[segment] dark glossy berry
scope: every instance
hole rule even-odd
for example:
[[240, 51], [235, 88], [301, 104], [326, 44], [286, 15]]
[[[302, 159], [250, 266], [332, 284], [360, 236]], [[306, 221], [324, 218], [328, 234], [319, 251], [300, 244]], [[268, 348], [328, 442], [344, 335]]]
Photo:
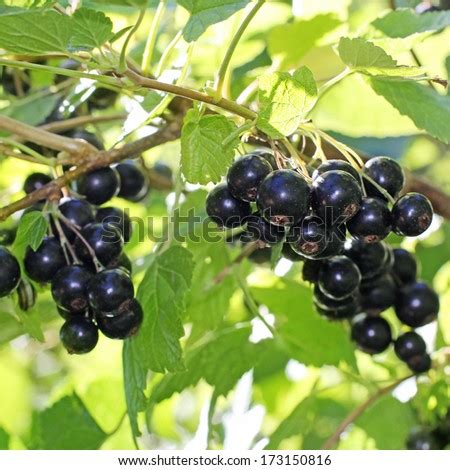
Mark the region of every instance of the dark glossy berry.
[[354, 177], [347, 173], [339, 170], [335, 170], [324, 173], [316, 178], [312, 184], [311, 202], [314, 212], [322, 218], [327, 218], [331, 216], [335, 219], [342, 217], [341, 223], [349, 219], [355, 215], [360, 208], [362, 197], [361, 187]]
[[125, 270], [130, 276], [132, 273], [132, 263], [129, 257], [123, 252], [119, 257], [115, 259], [108, 263], [105, 267], [108, 269], [120, 269]]
[[68, 136], [75, 139], [80, 139], [84, 140], [89, 143], [95, 147], [99, 150], [104, 150], [105, 148], [103, 142], [94, 134], [90, 132], [83, 129], [75, 129], [66, 134], [68, 135]]
[[130, 218], [127, 212], [121, 209], [114, 207], [104, 207], [98, 209], [96, 216], [96, 220], [98, 223], [111, 225], [119, 230], [125, 242], [127, 242], [131, 239], [132, 233], [132, 227]]
[[383, 271], [388, 255], [386, 246], [383, 242], [369, 244], [359, 239], [350, 239], [345, 244], [343, 254], [353, 260], [359, 268], [363, 279], [367, 279], [375, 277]]
[[415, 356], [423, 356], [426, 352], [426, 346], [425, 342], [421, 336], [414, 331], [410, 331], [405, 333], [398, 337], [394, 343], [394, 347], [396, 355], [403, 361], [406, 361], [410, 359]]
[[171, 168], [169, 166], [162, 162], [158, 161], [153, 166], [153, 170], [159, 175], [164, 177], [169, 180], [172, 180], [173, 176], [173, 172]]
[[438, 450], [439, 448], [438, 444], [432, 434], [428, 429], [422, 428], [414, 428], [408, 437], [406, 445], [408, 450]]
[[304, 281], [309, 282], [314, 284], [318, 282], [320, 271], [323, 262], [319, 260], [315, 260], [305, 259], [302, 268], [302, 277]]
[[55, 237], [45, 237], [38, 249], [34, 251], [29, 247], [27, 248], [24, 260], [25, 270], [29, 278], [40, 283], [46, 283], [51, 281], [59, 270], [63, 268], [66, 264], [66, 262], [63, 251], [59, 242]]
[[26, 194], [29, 194], [36, 190], [41, 188], [52, 181], [52, 179], [49, 175], [42, 173], [31, 173], [26, 179], [24, 183], [24, 190]]
[[417, 374], [428, 372], [431, 368], [432, 364], [431, 358], [429, 354], [425, 353], [425, 354], [414, 356], [408, 360], [406, 362], [408, 366], [411, 371]]
[[[405, 181], [404, 173], [400, 165], [394, 160], [388, 157], [375, 157], [366, 162], [363, 172], [367, 176], [386, 191], [394, 198], [396, 198], [402, 189]], [[364, 179], [364, 183], [366, 190], [368, 196], [373, 197], [381, 198], [385, 199], [382, 193], [376, 188], [374, 184], [367, 179]]]
[[77, 191], [87, 199], [91, 204], [100, 205], [108, 201], [112, 198], [117, 195], [120, 187], [120, 181], [119, 176], [116, 170], [110, 167], [94, 170], [82, 176], [77, 182]]
[[89, 110], [96, 110], [94, 109], [103, 110], [113, 106], [116, 101], [118, 96], [118, 92], [110, 89], [99, 87], [91, 94], [87, 101]]
[[359, 172], [349, 163], [343, 160], [333, 159], [335, 160], [329, 160], [321, 164], [312, 174], [312, 178], [315, 179], [324, 173], [331, 171], [337, 170], [345, 172], [349, 174], [355, 178], [357, 182], [361, 184], [361, 177]]
[[130, 299], [121, 304], [118, 309], [108, 314], [100, 313], [96, 313], [96, 318], [97, 324], [101, 332], [106, 336], [112, 339], [124, 339], [135, 335], [138, 331], [143, 320], [143, 312], [139, 302], [135, 299]]
[[265, 159], [271, 166], [274, 171], [279, 169], [276, 159], [273, 153], [270, 151], [266, 149], [257, 149], [252, 152], [252, 154], [259, 156]]
[[361, 350], [369, 354], [377, 354], [386, 350], [392, 341], [391, 329], [389, 323], [381, 317], [373, 317], [362, 314], [356, 317], [352, 325], [352, 338]]
[[121, 269], [109, 269], [96, 274], [93, 278], [89, 286], [88, 290], [90, 306], [96, 311], [100, 311], [105, 313], [113, 311], [119, 308], [122, 303], [134, 297], [134, 289], [132, 281], [128, 273]]
[[416, 260], [413, 254], [404, 249], [398, 248], [393, 250], [393, 256], [394, 260], [392, 270], [395, 280], [401, 284], [406, 284], [414, 282], [416, 280], [417, 274], [418, 269]]
[[425, 325], [436, 319], [439, 311], [439, 298], [435, 291], [424, 282], [416, 282], [405, 286], [398, 291], [395, 306], [395, 310], [398, 318], [405, 324], [414, 328]]
[[0, 246], [0, 297], [4, 297], [12, 293], [17, 287], [19, 283], [21, 274], [20, 266], [17, 260], [13, 254], [6, 248]]
[[51, 288], [52, 295], [57, 305], [70, 312], [75, 313], [82, 313], [86, 311], [89, 305], [88, 296], [88, 286], [93, 276], [89, 270], [81, 266], [74, 265], [72, 266], [67, 266], [59, 270], [52, 281]]
[[347, 224], [348, 231], [355, 237], [360, 238], [369, 243], [379, 242], [388, 236], [392, 228], [392, 219], [391, 212], [386, 202], [377, 198], [363, 198], [360, 210], [358, 212]]
[[320, 255], [324, 252], [328, 245], [326, 229], [323, 221], [319, 217], [313, 216], [307, 216], [299, 223], [291, 228], [287, 239], [291, 244], [293, 250], [307, 257], [316, 257]]
[[290, 244], [291, 243], [285, 242], [283, 245], [282, 249], [282, 253], [283, 257], [292, 262], [304, 261], [305, 259], [304, 257], [293, 250]]
[[120, 190], [118, 194], [119, 197], [135, 202], [140, 201], [147, 196], [149, 189], [146, 177], [142, 169], [133, 161], [127, 161], [117, 165], [115, 168], [119, 174], [120, 180]]
[[257, 198], [257, 205], [260, 212], [266, 220], [275, 225], [283, 226], [292, 225], [298, 222], [306, 216], [309, 210], [310, 194], [310, 189], [304, 178], [294, 171], [290, 170], [278, 170], [273, 172], [265, 178], [260, 187]]
[[239, 159], [233, 163], [229, 169], [227, 176], [227, 181], [228, 187], [233, 196], [238, 199], [249, 202], [255, 202], [258, 192], [258, 190], [262, 182], [273, 170], [269, 162], [261, 156], [250, 154]]
[[393, 229], [397, 234], [405, 236], [416, 236], [420, 235], [428, 229], [432, 222], [433, 214], [433, 208], [429, 200], [424, 195], [417, 193], [408, 193], [400, 198], [394, 205], [392, 210], [393, 224]]
[[71, 354], [84, 354], [93, 350], [97, 344], [98, 340], [98, 330], [95, 324], [88, 319], [80, 317], [81, 318], [73, 318], [66, 321], [60, 331], [60, 339], [67, 351]]
[[31, 81], [30, 72], [27, 70], [20, 70], [13, 68], [7, 67], [3, 67], [1, 81], [3, 88], [4, 92], [15, 96], [19, 96], [27, 94], [31, 87]]
[[0, 245], [7, 246], [9, 246], [13, 244], [15, 240], [17, 232], [17, 228], [16, 227], [12, 227], [10, 228], [6, 228], [0, 229]]
[[268, 244], [276, 244], [282, 241], [285, 235], [285, 231], [283, 227], [275, 226], [269, 223], [257, 213], [254, 213], [247, 218], [247, 232], [252, 235], [253, 240], [258, 240]]
[[373, 279], [370, 279], [362, 283], [360, 291], [362, 302], [362, 306], [365, 312], [372, 314], [377, 314], [382, 312], [394, 305], [396, 299], [397, 287], [391, 275], [389, 274], [383, 274]]
[[91, 262], [92, 258], [91, 253], [85, 242], [91, 247], [100, 263], [104, 266], [121, 255], [123, 244], [123, 238], [118, 230], [110, 225], [94, 224], [89, 224], [81, 230], [81, 234], [84, 240], [77, 238], [75, 244], [75, 250], [80, 259], [86, 262]]
[[[94, 210], [90, 203], [84, 200], [71, 199], [64, 202], [59, 206], [59, 210], [64, 217], [69, 223], [68, 225], [63, 218], [61, 221], [61, 226], [67, 239], [72, 243], [75, 238], [75, 233], [70, 224], [75, 226], [76, 229], [79, 230], [90, 223], [94, 222], [95, 218], [94, 214]], [[57, 234], [57, 231], [53, 232]]]
[[220, 184], [215, 187], [208, 195], [206, 199], [206, 210], [208, 215], [215, 223], [221, 227], [233, 228], [244, 224], [251, 212], [250, 204], [239, 200], [233, 197], [226, 184]]
[[336, 227], [332, 227], [326, 231], [326, 237], [327, 245], [324, 251], [317, 255], [309, 255], [307, 258], [317, 260], [324, 260], [329, 259], [335, 256], [341, 255], [343, 252], [346, 239], [346, 228], [344, 223], [343, 225]]
[[319, 286], [317, 284], [314, 289], [314, 294], [313, 299], [314, 305], [319, 314], [331, 320], [338, 320], [348, 318], [352, 318], [360, 312], [359, 296], [355, 294], [340, 300], [332, 299], [322, 292]]
[[318, 281], [321, 291], [330, 297], [338, 300], [347, 297], [357, 290], [361, 281], [361, 274], [356, 264], [350, 259], [344, 256], [337, 256], [325, 261], [322, 265]]
[[248, 257], [248, 258], [252, 263], [260, 265], [270, 262], [272, 257], [272, 248], [270, 247], [265, 247], [263, 248], [259, 248], [252, 252]]

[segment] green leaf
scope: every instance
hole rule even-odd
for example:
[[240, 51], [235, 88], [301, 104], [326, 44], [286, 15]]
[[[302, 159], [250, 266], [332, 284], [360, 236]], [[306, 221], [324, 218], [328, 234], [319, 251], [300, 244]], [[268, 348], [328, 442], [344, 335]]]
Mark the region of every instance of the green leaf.
[[378, 78], [371, 78], [370, 83], [375, 92], [383, 97], [404, 116], [408, 116], [415, 124], [418, 128], [427, 131], [429, 134], [447, 144], [450, 142], [450, 98], [439, 94], [432, 88], [414, 82], [403, 80], [390, 80]]
[[16, 313], [26, 333], [27, 333], [33, 338], [37, 340], [42, 343], [46, 342], [42, 329], [41, 324], [41, 320], [38, 310], [34, 309], [30, 311], [24, 312], [19, 308], [17, 308]]
[[438, 31], [450, 25], [450, 11], [439, 11], [422, 14], [418, 14], [410, 9], [397, 9], [372, 22], [372, 25], [386, 36], [394, 38], [404, 38], [418, 33]]
[[290, 135], [296, 131], [301, 123], [306, 117], [316, 103], [318, 90], [312, 72], [306, 67], [301, 67], [292, 75], [286, 72], [279, 72], [261, 77], [259, 81], [259, 90], [260, 112], [257, 121], [257, 127], [271, 137], [277, 139]]
[[235, 151], [240, 141], [238, 136], [230, 141], [223, 145], [224, 141], [236, 130], [236, 126], [232, 121], [221, 115], [211, 115], [201, 116], [197, 110], [193, 109], [186, 114], [182, 131], [181, 140], [181, 160], [182, 170], [185, 177], [190, 183], [195, 183], [206, 184], [210, 182], [218, 183], [234, 159]]
[[51, 113], [54, 110], [59, 98], [58, 94], [53, 94], [49, 96], [32, 96], [17, 100], [9, 104], [7, 107], [0, 110], [0, 113], [12, 118], [33, 126], [41, 124]]
[[183, 37], [188, 42], [196, 41], [206, 30], [210, 26], [225, 20], [244, 7], [249, 3], [249, 0], [177, 0], [177, 3], [190, 12], [190, 17], [183, 30]]
[[342, 23], [337, 17], [331, 14], [320, 14], [310, 19], [298, 21], [297, 22], [276, 26], [269, 32], [267, 42], [270, 57], [281, 56], [286, 65], [297, 65], [304, 55], [315, 46], [324, 36], [337, 28]]
[[31, 436], [31, 441], [28, 448], [43, 450], [92, 450], [99, 449], [108, 436], [98, 425], [88, 411], [81, 399], [75, 394], [64, 397], [49, 408], [35, 414], [33, 418]]
[[0, 450], [8, 450], [9, 448], [9, 435], [4, 429], [0, 427]]
[[338, 48], [339, 55], [344, 63], [351, 69], [358, 72], [374, 76], [380, 75], [385, 76], [413, 77], [423, 75], [423, 71], [419, 67], [399, 66], [395, 60], [380, 47], [372, 43], [361, 38], [341, 38]]
[[39, 248], [48, 230], [48, 221], [40, 211], [31, 211], [33, 212], [26, 213], [20, 220], [13, 248], [15, 253], [22, 256], [29, 245], [35, 252]]
[[82, 49], [89, 50], [100, 47], [114, 36], [112, 29], [113, 26], [111, 20], [101, 12], [85, 8], [81, 8], [74, 13], [72, 22], [73, 34], [70, 42], [71, 48], [78, 50]]

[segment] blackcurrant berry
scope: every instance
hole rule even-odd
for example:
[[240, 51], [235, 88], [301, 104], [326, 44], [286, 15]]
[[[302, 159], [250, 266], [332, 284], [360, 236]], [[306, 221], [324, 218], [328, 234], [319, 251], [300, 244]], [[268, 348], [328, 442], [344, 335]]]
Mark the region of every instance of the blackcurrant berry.
[[407, 450], [438, 450], [439, 448], [438, 444], [432, 434], [428, 429], [422, 428], [414, 428], [411, 432], [407, 440]]
[[129, 275], [123, 269], [112, 269], [105, 270], [95, 275], [90, 284], [88, 290], [90, 306], [96, 311], [100, 311], [104, 313], [113, 311], [119, 308], [122, 303], [134, 297], [134, 289], [132, 281]]
[[352, 325], [352, 338], [361, 350], [369, 354], [377, 354], [386, 350], [392, 341], [391, 329], [389, 323], [381, 317], [373, 317], [362, 314], [356, 317]]
[[359, 172], [349, 163], [343, 160], [339, 160], [335, 159], [336, 160], [329, 160], [323, 163], [316, 169], [314, 171], [311, 178], [315, 179], [324, 173], [331, 171], [337, 170], [342, 171], [348, 173], [355, 178], [357, 182], [361, 184], [361, 177]]
[[84, 140], [89, 143], [95, 147], [99, 150], [104, 150], [105, 148], [103, 142], [94, 134], [90, 132], [83, 129], [76, 129], [67, 133], [68, 136], [75, 139], [79, 139]]
[[433, 214], [433, 208], [429, 200], [424, 195], [417, 193], [408, 193], [397, 200], [392, 209], [393, 225], [393, 229], [397, 234], [405, 236], [416, 236], [420, 235], [428, 229], [432, 222]]
[[384, 274], [372, 279], [370, 279], [362, 283], [360, 291], [362, 300], [362, 306], [365, 312], [372, 314], [377, 314], [382, 312], [394, 305], [396, 299], [397, 289], [395, 282], [390, 274]]
[[118, 96], [118, 92], [110, 89], [99, 87], [90, 95], [87, 102], [89, 110], [96, 110], [94, 109], [103, 110], [113, 106], [116, 101]]
[[426, 346], [425, 342], [421, 336], [414, 331], [410, 331], [405, 333], [398, 337], [394, 343], [394, 347], [396, 355], [403, 361], [406, 361], [410, 359], [415, 356], [423, 356], [426, 352]]
[[17, 228], [16, 227], [12, 227], [10, 228], [6, 228], [0, 229], [0, 245], [7, 246], [9, 246], [13, 244], [15, 240], [17, 232]]
[[363, 279], [367, 279], [375, 277], [383, 271], [387, 258], [387, 253], [388, 251], [385, 244], [381, 242], [369, 244], [359, 239], [351, 239], [346, 242], [345, 245], [343, 254], [353, 260], [358, 267], [361, 273]]
[[12, 293], [17, 287], [19, 283], [21, 274], [20, 266], [17, 260], [14, 255], [12, 255], [8, 249], [0, 246], [0, 297], [4, 297]]
[[155, 162], [154, 166], [153, 164], [153, 169], [155, 172], [169, 180], [172, 180], [173, 176], [173, 172], [171, 168], [169, 166], [162, 162]]
[[230, 192], [226, 184], [220, 184], [215, 187], [208, 195], [206, 199], [206, 210], [209, 217], [218, 225], [222, 227], [233, 228], [241, 225], [245, 223], [251, 211], [249, 203], [234, 198]]
[[406, 362], [408, 366], [411, 371], [417, 374], [424, 373], [430, 370], [432, 365], [431, 358], [429, 354], [425, 353], [425, 354], [414, 356], [407, 360]]
[[121, 304], [118, 309], [108, 314], [100, 313], [96, 313], [96, 321], [101, 332], [106, 336], [112, 339], [124, 339], [133, 336], [138, 332], [143, 320], [143, 313], [142, 308], [136, 299], [130, 299]]
[[31, 173], [26, 179], [24, 183], [24, 190], [26, 194], [29, 194], [36, 190], [41, 188], [52, 181], [52, 179], [49, 175], [42, 173]]
[[335, 170], [324, 173], [316, 178], [312, 184], [311, 202], [314, 212], [322, 218], [326, 218], [332, 215], [334, 219], [342, 217], [347, 220], [354, 216], [358, 211], [360, 207], [362, 198], [362, 194], [360, 186], [355, 178], [348, 173], [339, 170]]
[[319, 286], [317, 284], [314, 289], [313, 301], [316, 309], [320, 314], [330, 319], [338, 320], [340, 319], [351, 318], [360, 312], [359, 295], [354, 294], [340, 300], [332, 299], [322, 292]]
[[328, 245], [327, 236], [325, 225], [320, 217], [312, 216], [307, 216], [299, 223], [291, 228], [287, 239], [291, 244], [292, 249], [298, 253], [306, 257], [317, 257], [324, 252]]
[[97, 344], [98, 340], [98, 330], [95, 324], [88, 319], [81, 317], [67, 320], [62, 327], [60, 331], [60, 339], [67, 351], [71, 354], [84, 354], [93, 350]]
[[114, 227], [109, 225], [95, 224], [89, 224], [81, 230], [82, 239], [77, 237], [75, 244], [75, 250], [80, 259], [86, 262], [92, 262], [92, 257], [91, 252], [86, 244], [86, 243], [91, 247], [100, 263], [104, 266], [121, 255], [123, 244], [123, 240], [119, 231]]
[[283, 245], [282, 249], [282, 253], [283, 257], [292, 262], [304, 261], [305, 259], [304, 257], [293, 250], [290, 244], [291, 243], [285, 242]]
[[[367, 176], [386, 191], [394, 198], [396, 198], [402, 189], [405, 181], [404, 173], [400, 165], [394, 160], [388, 157], [375, 157], [366, 162], [363, 172]], [[370, 180], [364, 179], [364, 183], [366, 190], [368, 196], [386, 199], [383, 195]]]
[[362, 201], [361, 207], [357, 214], [347, 223], [347, 227], [351, 235], [360, 238], [369, 243], [377, 242], [382, 240], [388, 236], [392, 228], [392, 218], [391, 213], [386, 202], [377, 198], [364, 198]]
[[314, 284], [318, 282], [320, 270], [322, 265], [322, 261], [316, 260], [305, 259], [302, 268], [302, 276], [303, 280]]
[[294, 171], [290, 170], [278, 170], [273, 172], [264, 179], [259, 189], [257, 199], [257, 205], [260, 212], [266, 220], [275, 225], [283, 226], [295, 224], [306, 216], [309, 208], [310, 194], [310, 189], [304, 178]]
[[130, 276], [132, 273], [132, 263], [129, 257], [124, 253], [122, 253], [119, 257], [113, 260], [106, 265], [107, 270], [108, 269], [120, 269], [125, 270]]
[[259, 188], [262, 182], [273, 170], [269, 162], [262, 157], [253, 154], [249, 154], [239, 159], [233, 163], [229, 169], [227, 176], [227, 181], [228, 187], [233, 196], [240, 200], [250, 202], [255, 202]]
[[326, 247], [324, 251], [317, 255], [312, 255], [308, 256], [309, 259], [322, 260], [329, 259], [335, 256], [341, 255], [344, 249], [345, 242], [346, 238], [346, 228], [344, 223], [342, 226], [332, 227], [326, 231], [326, 239], [327, 243]]
[[133, 161], [126, 161], [119, 164], [115, 167], [120, 177], [120, 190], [118, 194], [119, 197], [135, 202], [140, 201], [146, 197], [149, 191], [149, 188], [146, 177], [142, 169]]
[[[95, 218], [94, 214], [94, 210], [90, 203], [84, 200], [71, 199], [64, 202], [59, 206], [59, 210], [66, 220], [78, 229], [82, 228], [88, 224], [94, 222]], [[69, 225], [66, 225], [66, 223], [63, 219], [61, 222], [61, 226], [66, 237], [70, 242], [73, 242], [75, 238], [75, 233]], [[57, 231], [53, 232], [57, 234]]]
[[418, 269], [416, 260], [414, 256], [405, 249], [398, 248], [393, 250], [394, 263], [393, 264], [392, 270], [395, 280], [401, 284], [406, 284], [414, 282], [416, 280], [417, 274]]
[[247, 218], [247, 232], [252, 235], [253, 240], [259, 240], [267, 244], [276, 244], [282, 241], [285, 235], [285, 231], [283, 227], [275, 226], [269, 223], [257, 213], [254, 213]]
[[127, 242], [131, 239], [132, 233], [132, 227], [130, 218], [127, 212], [121, 209], [114, 207], [103, 207], [98, 209], [96, 216], [96, 222], [106, 225], [111, 225], [120, 231], [122, 235], [125, 242]]
[[358, 289], [361, 281], [361, 274], [356, 264], [350, 259], [344, 256], [337, 256], [325, 261], [322, 265], [319, 277], [318, 284], [322, 292], [331, 298], [339, 300], [349, 296]]
[[19, 283], [17, 290], [17, 295], [19, 308], [23, 311], [27, 311], [31, 309], [35, 305], [37, 298], [37, 293], [35, 288], [32, 283], [25, 279], [22, 279]]
[[81, 266], [74, 265], [72, 266], [67, 266], [59, 270], [52, 281], [51, 288], [53, 298], [58, 306], [73, 313], [81, 313], [86, 311], [89, 305], [88, 296], [88, 286], [93, 276], [89, 270]]
[[276, 159], [272, 152], [268, 150], [264, 149], [257, 149], [252, 152], [252, 154], [259, 156], [265, 159], [271, 166], [274, 171], [279, 169]]
[[34, 251], [29, 247], [27, 248], [24, 260], [25, 270], [29, 278], [40, 283], [46, 283], [51, 281], [59, 270], [63, 268], [66, 264], [66, 262], [63, 251], [59, 242], [55, 237], [45, 237], [38, 249]]
[[436, 319], [439, 311], [439, 298], [435, 291], [423, 282], [416, 282], [405, 286], [399, 290], [395, 305], [395, 310], [398, 318], [405, 324], [414, 328], [425, 325]]
[[110, 167], [106, 167], [91, 171], [80, 178], [77, 183], [77, 190], [80, 194], [84, 195], [91, 204], [100, 205], [108, 201], [112, 198], [117, 195], [120, 185], [120, 181], [119, 176], [116, 170]]

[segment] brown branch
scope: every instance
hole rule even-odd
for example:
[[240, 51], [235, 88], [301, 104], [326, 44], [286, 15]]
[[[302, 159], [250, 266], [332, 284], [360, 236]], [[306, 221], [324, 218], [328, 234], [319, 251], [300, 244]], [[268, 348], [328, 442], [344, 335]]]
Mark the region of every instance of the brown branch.
[[89, 124], [94, 124], [122, 120], [126, 119], [127, 115], [116, 113], [118, 114], [103, 115], [99, 115], [95, 116], [91, 115], [79, 116], [60, 121], [56, 121], [39, 126], [39, 129], [45, 130], [49, 132], [59, 133], [63, 132], [79, 127], [84, 127]]
[[403, 382], [415, 376], [413, 375], [408, 375], [410, 376], [404, 377], [385, 387], [380, 389], [360, 405], [349, 413], [346, 418], [342, 421], [333, 434], [322, 446], [320, 450], [329, 450], [336, 446], [340, 440], [342, 434], [347, 428], [350, 425], [379, 399], [392, 391]]

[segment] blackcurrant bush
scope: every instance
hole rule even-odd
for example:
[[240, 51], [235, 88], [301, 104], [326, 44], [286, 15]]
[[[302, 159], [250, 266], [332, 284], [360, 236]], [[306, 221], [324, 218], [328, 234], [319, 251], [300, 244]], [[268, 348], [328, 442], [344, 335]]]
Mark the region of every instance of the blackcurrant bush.
[[84, 354], [93, 350], [97, 344], [98, 340], [98, 330], [96, 325], [88, 319], [81, 317], [67, 320], [62, 327], [60, 331], [60, 339], [67, 351], [71, 354]]
[[401, 248], [397, 248], [393, 250], [394, 263], [393, 264], [392, 270], [395, 280], [401, 284], [406, 284], [414, 282], [416, 280], [417, 274], [418, 269], [416, 260], [414, 256], [406, 250]]
[[92, 262], [92, 255], [87, 245], [89, 245], [100, 263], [105, 266], [110, 262], [120, 256], [122, 252], [123, 240], [120, 232], [114, 227], [110, 225], [97, 224], [93, 223], [88, 225], [81, 230], [82, 239], [78, 237], [75, 242], [75, 250], [80, 259], [86, 262]]
[[427, 429], [423, 428], [414, 428], [408, 437], [406, 445], [408, 450], [438, 450], [439, 448], [438, 444], [433, 436], [432, 432]]
[[59, 270], [63, 268], [66, 264], [66, 262], [62, 248], [58, 240], [54, 237], [45, 237], [38, 249], [34, 251], [29, 247], [27, 248], [24, 260], [25, 271], [30, 279], [40, 283], [46, 283], [51, 281]]
[[361, 207], [357, 214], [347, 223], [347, 227], [350, 234], [369, 243], [377, 242], [382, 240], [388, 236], [392, 228], [392, 218], [391, 213], [386, 202], [377, 198], [364, 198], [362, 201]]
[[74, 139], [80, 139], [84, 140], [89, 143], [95, 147], [99, 150], [104, 150], [105, 148], [103, 142], [94, 134], [84, 129], [76, 129], [67, 133], [68, 136]]
[[292, 262], [304, 261], [305, 259], [304, 257], [293, 250], [290, 244], [291, 243], [285, 242], [283, 245], [282, 249], [282, 253], [283, 257]]
[[382, 312], [394, 305], [396, 299], [397, 289], [395, 282], [390, 274], [383, 274], [381, 275], [363, 282], [360, 289], [362, 301], [362, 306], [365, 312], [372, 314], [377, 314]]
[[305, 217], [309, 209], [310, 195], [310, 189], [304, 178], [294, 171], [290, 170], [278, 170], [273, 172], [264, 179], [259, 189], [257, 199], [257, 205], [260, 212], [266, 220], [275, 225], [283, 226], [295, 224]]
[[359, 239], [350, 239], [345, 244], [343, 254], [353, 260], [358, 267], [361, 273], [363, 279], [368, 279], [376, 276], [383, 271], [387, 258], [387, 253], [388, 251], [385, 244], [381, 242], [369, 244]]
[[276, 244], [282, 241], [285, 235], [285, 231], [283, 227], [275, 226], [269, 223], [257, 213], [254, 213], [247, 218], [247, 232], [252, 235], [253, 240], [259, 240], [267, 244]]
[[[400, 165], [394, 160], [388, 157], [375, 157], [367, 161], [362, 172], [386, 191], [394, 198], [396, 198], [402, 189], [405, 181], [404, 173]], [[364, 179], [365, 188], [368, 196], [386, 199], [383, 195], [370, 180]]]
[[233, 163], [229, 169], [227, 176], [227, 181], [228, 187], [233, 196], [240, 200], [250, 202], [255, 202], [258, 192], [258, 190], [262, 182], [273, 170], [269, 162], [261, 156], [250, 154], [239, 159]]
[[348, 173], [338, 170], [326, 172], [319, 176], [313, 181], [312, 186], [311, 201], [314, 212], [321, 217], [325, 218], [332, 216], [335, 220], [341, 217], [347, 220], [354, 216], [360, 208], [362, 197], [361, 187], [355, 178]]
[[322, 265], [322, 260], [315, 260], [305, 259], [302, 268], [302, 276], [303, 280], [314, 284], [318, 282], [320, 270]]
[[109, 269], [100, 272], [94, 276], [89, 286], [88, 291], [90, 306], [96, 311], [100, 311], [104, 313], [113, 311], [119, 308], [122, 303], [134, 297], [134, 289], [132, 281], [128, 273], [121, 269]]
[[394, 343], [394, 347], [396, 355], [403, 361], [406, 361], [410, 359], [415, 356], [423, 356], [426, 352], [426, 346], [425, 342], [421, 336], [414, 331], [410, 331], [403, 334], [396, 339]]
[[320, 217], [312, 216], [307, 216], [299, 223], [291, 228], [287, 239], [290, 243], [294, 251], [306, 257], [316, 257], [320, 255], [324, 252], [328, 245], [327, 236], [325, 225]]
[[112, 198], [117, 195], [120, 187], [120, 181], [118, 173], [116, 170], [110, 167], [94, 170], [82, 176], [77, 182], [77, 191], [87, 199], [91, 204], [100, 205], [108, 201]]
[[407, 285], [400, 289], [397, 296], [395, 304], [395, 310], [398, 318], [405, 324], [414, 328], [425, 325], [436, 319], [439, 311], [439, 298], [435, 291], [423, 282], [417, 282]]
[[251, 211], [249, 203], [234, 198], [230, 192], [226, 184], [220, 184], [215, 187], [208, 195], [206, 199], [206, 210], [209, 217], [219, 226], [224, 227], [231, 228], [239, 226], [245, 223]]
[[359, 172], [349, 163], [343, 160], [339, 160], [335, 159], [336, 160], [329, 160], [321, 164], [312, 174], [312, 178], [315, 179], [324, 173], [331, 171], [337, 170], [342, 171], [348, 173], [355, 178], [358, 183], [361, 183], [361, 177]]
[[394, 230], [397, 234], [405, 236], [416, 236], [420, 235], [428, 229], [432, 222], [433, 214], [433, 208], [429, 200], [424, 195], [417, 193], [408, 193], [397, 200], [392, 209], [393, 227]]
[[96, 222], [106, 225], [111, 225], [120, 231], [122, 235], [125, 242], [127, 242], [131, 239], [132, 233], [132, 227], [130, 218], [127, 212], [121, 209], [114, 207], [103, 207], [99, 208], [96, 214]]
[[90, 95], [87, 102], [89, 110], [96, 110], [94, 109], [103, 110], [113, 106], [117, 99], [118, 95], [117, 91], [105, 88], [99, 87]]
[[96, 318], [97, 324], [101, 332], [106, 336], [112, 339], [124, 339], [133, 336], [138, 332], [143, 320], [143, 313], [142, 308], [136, 299], [130, 299], [121, 304], [118, 309], [107, 314], [101, 313], [96, 313]]
[[126, 161], [119, 164], [115, 167], [120, 177], [120, 190], [118, 194], [119, 197], [135, 202], [140, 201], [146, 197], [149, 191], [148, 183], [145, 175], [142, 169], [133, 161]]
[[12, 293], [17, 287], [19, 283], [21, 275], [20, 266], [17, 260], [13, 254], [6, 248], [0, 246], [0, 297], [4, 297]]
[[26, 194], [29, 194], [36, 190], [41, 188], [52, 181], [52, 179], [49, 175], [42, 173], [31, 173], [26, 179], [24, 183], [24, 190]]
[[[78, 229], [82, 228], [95, 220], [94, 210], [90, 203], [84, 200], [70, 199], [59, 205], [59, 210], [66, 220]], [[61, 226], [67, 239], [72, 243], [75, 238], [75, 233], [70, 226], [66, 224], [64, 220], [61, 221]], [[57, 231], [53, 232], [57, 234]]]
[[361, 274], [356, 264], [350, 259], [344, 256], [337, 256], [328, 260], [323, 263], [320, 271], [318, 283], [322, 292], [331, 298], [339, 300], [349, 296], [358, 289], [361, 281]]
[[365, 314], [360, 314], [354, 320], [352, 326], [352, 338], [361, 350], [369, 354], [377, 354], [386, 350], [392, 341], [391, 329], [389, 323], [381, 317], [372, 317]]
[[51, 283], [51, 290], [53, 298], [58, 306], [72, 313], [82, 313], [86, 311], [89, 305], [88, 294], [88, 286], [93, 276], [90, 271], [82, 266], [74, 265], [64, 267], [57, 272]]

